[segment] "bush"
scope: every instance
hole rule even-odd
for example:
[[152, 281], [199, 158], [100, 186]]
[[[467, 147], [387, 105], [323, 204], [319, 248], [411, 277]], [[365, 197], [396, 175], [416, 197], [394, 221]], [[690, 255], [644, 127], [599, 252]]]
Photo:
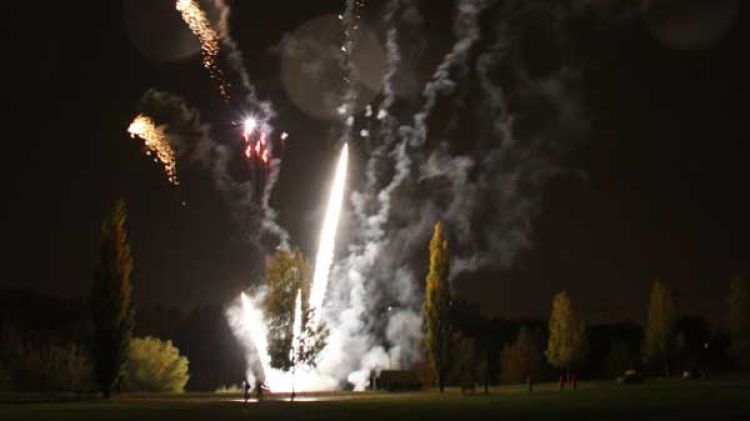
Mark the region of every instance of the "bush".
[[182, 393], [189, 378], [188, 369], [188, 361], [186, 357], [180, 355], [179, 350], [169, 340], [163, 341], [154, 337], [148, 336], [144, 338], [133, 338], [130, 343], [124, 379], [124, 389], [133, 392], [161, 392]]

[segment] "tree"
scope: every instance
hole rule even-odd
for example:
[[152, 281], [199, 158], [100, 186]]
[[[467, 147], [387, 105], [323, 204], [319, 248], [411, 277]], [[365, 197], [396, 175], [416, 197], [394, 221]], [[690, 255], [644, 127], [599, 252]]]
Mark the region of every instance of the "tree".
[[131, 283], [132, 261], [126, 230], [126, 206], [124, 200], [120, 199], [116, 203], [110, 214], [101, 224], [101, 241], [99, 251], [99, 259], [95, 272], [90, 298], [90, 303], [95, 329], [92, 350], [96, 378], [101, 391], [108, 398], [120, 379], [125, 361], [134, 323], [134, 305], [131, 297], [132, 287]]
[[671, 293], [665, 285], [656, 279], [653, 283], [650, 295], [643, 349], [643, 354], [645, 362], [654, 367], [662, 367], [665, 377], [669, 375], [669, 360], [674, 350], [675, 344], [674, 326], [675, 320], [675, 312], [673, 298]]
[[423, 312], [425, 331], [425, 343], [429, 359], [436, 375], [440, 391], [444, 392], [445, 382], [449, 367], [449, 352], [451, 333], [449, 319], [451, 298], [448, 281], [449, 263], [448, 243], [444, 236], [444, 225], [439, 221], [435, 226], [432, 238], [429, 247], [429, 271], [427, 276]]
[[727, 299], [728, 309], [728, 328], [730, 336], [730, 352], [737, 360], [741, 368], [746, 369], [750, 369], [750, 282], [746, 279], [738, 277], [730, 282], [729, 294]]
[[569, 375], [571, 368], [581, 361], [584, 357], [586, 352], [586, 346], [585, 323], [577, 318], [567, 293], [563, 291], [559, 293], [554, 297], [551, 316], [549, 322], [549, 337], [548, 344], [545, 354], [549, 363], [555, 367], [566, 370]]
[[470, 386], [473, 389], [477, 381], [478, 358], [476, 340], [470, 336], [466, 336], [456, 332], [453, 336], [454, 347], [458, 350], [458, 355], [456, 359], [456, 377], [462, 387]]
[[[309, 308], [308, 300], [311, 278], [310, 264], [299, 250], [289, 251], [277, 250], [266, 266], [266, 294], [262, 304], [268, 328], [268, 341], [272, 367], [285, 371], [289, 371], [299, 364], [314, 365], [316, 356], [324, 348], [327, 330], [323, 322], [313, 326], [313, 309]], [[298, 294], [300, 301], [300, 339], [293, 350], [295, 308]]]
[[180, 354], [179, 349], [173, 345], [171, 341], [163, 341], [158, 338], [149, 336], [142, 338], [133, 338], [128, 349], [128, 361], [126, 367], [124, 379], [125, 388], [129, 391], [140, 392], [161, 392], [182, 393], [189, 379], [188, 368], [188, 359]]
[[534, 380], [538, 380], [542, 375], [543, 365], [543, 336], [541, 332], [537, 331], [533, 331], [522, 325], [515, 340], [512, 344], [508, 344], [503, 348], [501, 360], [501, 370], [500, 377], [504, 382], [515, 383], [524, 382], [528, 378]]

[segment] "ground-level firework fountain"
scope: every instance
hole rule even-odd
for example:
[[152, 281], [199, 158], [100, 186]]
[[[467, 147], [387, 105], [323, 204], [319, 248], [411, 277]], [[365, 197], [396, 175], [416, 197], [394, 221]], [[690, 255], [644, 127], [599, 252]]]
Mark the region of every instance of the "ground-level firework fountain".
[[[297, 367], [294, 373], [286, 372], [272, 368], [270, 364], [271, 360], [268, 351], [267, 328], [261, 305], [264, 295], [263, 289], [252, 295], [242, 293], [238, 303], [229, 309], [227, 314], [234, 332], [246, 349], [248, 367], [246, 375], [249, 381], [259, 378], [267, 383], [271, 390], [283, 392], [295, 389], [301, 391], [333, 389], [338, 385], [338, 381], [325, 373], [309, 367]], [[334, 256], [336, 234], [344, 197], [348, 164], [348, 147], [345, 143], [340, 153], [329, 195], [326, 211], [321, 230], [308, 306], [313, 312], [313, 326], [317, 326], [321, 320], [330, 271]], [[292, 352], [298, 348], [301, 332], [301, 292], [296, 293]], [[292, 360], [296, 360], [296, 356], [292, 355]]]

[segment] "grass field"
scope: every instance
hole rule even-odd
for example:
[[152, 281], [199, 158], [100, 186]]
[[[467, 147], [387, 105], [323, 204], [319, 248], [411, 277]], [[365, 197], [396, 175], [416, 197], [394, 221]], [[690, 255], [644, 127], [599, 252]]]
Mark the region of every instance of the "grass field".
[[538, 420], [633, 419], [750, 420], [750, 381], [656, 381], [638, 385], [619, 386], [611, 383], [580, 383], [578, 390], [559, 391], [553, 384], [538, 385], [533, 393], [527, 393], [523, 387], [494, 387], [489, 395], [462, 395], [452, 388], [442, 395], [434, 391], [407, 393], [325, 393], [301, 396], [297, 402], [291, 403], [278, 396], [261, 404], [243, 404], [239, 396], [206, 394], [123, 396], [108, 402], [99, 399], [63, 401], [41, 396], [29, 396], [10, 399], [6, 396], [0, 407], [0, 420], [172, 420], [186, 421], [204, 419], [215, 421], [226, 420], [384, 420]]

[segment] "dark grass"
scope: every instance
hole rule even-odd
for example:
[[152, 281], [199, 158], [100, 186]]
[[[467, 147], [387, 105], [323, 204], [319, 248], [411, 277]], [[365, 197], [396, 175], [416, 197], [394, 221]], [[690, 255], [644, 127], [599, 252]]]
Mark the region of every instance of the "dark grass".
[[654, 381], [639, 385], [620, 386], [610, 383], [581, 383], [576, 391], [568, 390], [560, 391], [552, 384], [539, 385], [533, 393], [527, 393], [522, 386], [494, 387], [489, 395], [464, 396], [452, 389], [442, 395], [434, 391], [386, 394], [374, 393], [354, 393], [316, 394], [319, 401], [300, 401], [292, 403], [281, 400], [268, 400], [261, 404], [243, 404], [237, 395], [188, 394], [176, 396], [148, 395], [119, 397], [110, 401], [98, 399], [59, 401], [58, 397], [42, 396], [30, 397], [0, 404], [0, 420], [173, 420], [186, 421], [203, 419], [212, 420], [353, 420], [357, 421], [380, 420], [386, 421], [403, 420], [582, 420], [591, 419], [724, 420], [750, 420], [750, 381], [695, 381]]

